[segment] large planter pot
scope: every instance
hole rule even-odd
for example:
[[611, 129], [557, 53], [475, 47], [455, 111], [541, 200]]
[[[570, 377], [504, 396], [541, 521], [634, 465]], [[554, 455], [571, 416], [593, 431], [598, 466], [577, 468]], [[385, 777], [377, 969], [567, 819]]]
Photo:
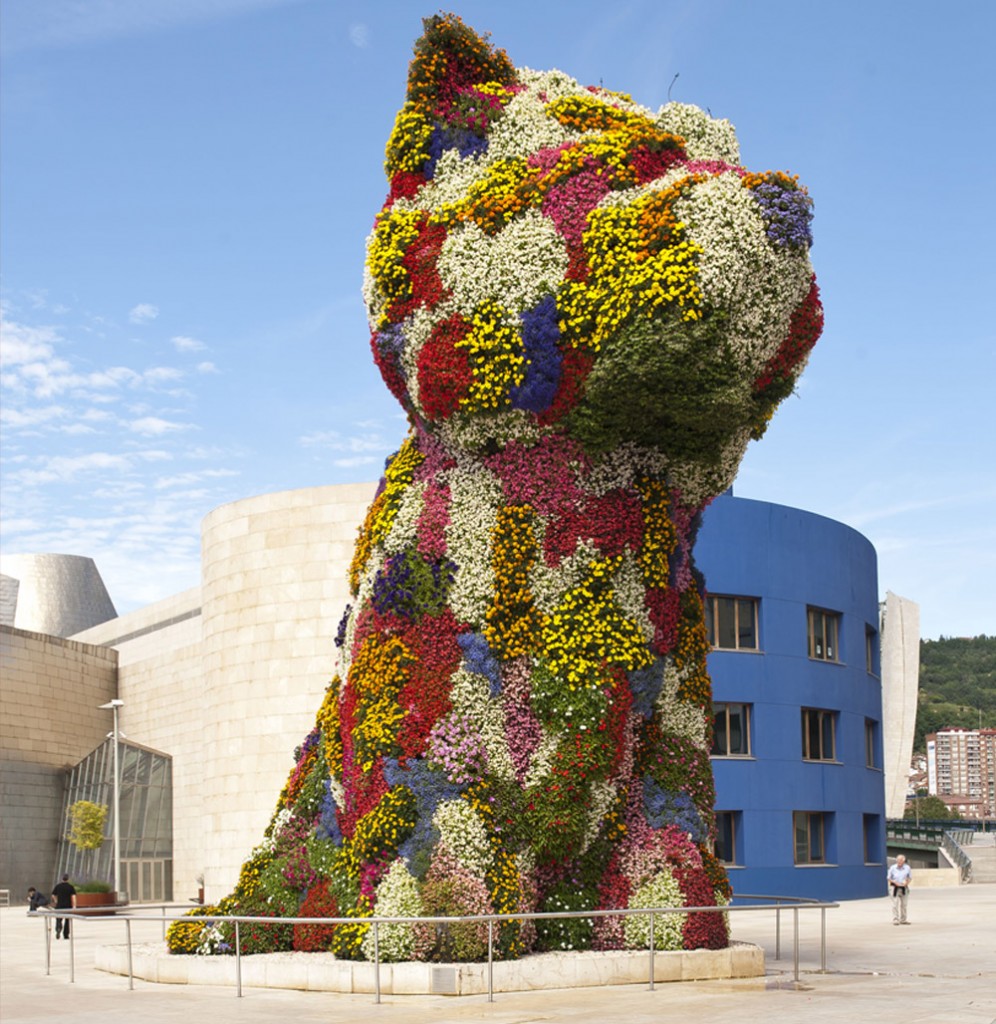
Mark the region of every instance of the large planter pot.
[[112, 915], [117, 902], [117, 892], [80, 893], [76, 893], [76, 910], [82, 910], [91, 916]]

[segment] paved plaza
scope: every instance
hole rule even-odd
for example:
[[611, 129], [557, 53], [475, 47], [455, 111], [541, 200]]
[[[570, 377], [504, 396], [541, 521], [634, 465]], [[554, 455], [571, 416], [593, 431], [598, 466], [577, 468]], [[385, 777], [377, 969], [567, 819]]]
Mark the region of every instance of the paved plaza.
[[[782, 960], [774, 960], [775, 925], [773, 912], [734, 915], [734, 938], [761, 944], [767, 952], [765, 979], [659, 984], [654, 992], [642, 986], [496, 994], [493, 1004], [483, 996], [386, 996], [379, 1006], [370, 995], [346, 995], [246, 988], [240, 1000], [232, 988], [158, 985], [137, 979], [131, 992], [126, 978], [97, 971], [92, 965], [95, 946], [124, 942], [124, 924], [119, 920], [77, 922], [75, 983], [70, 982], [69, 943], [52, 941], [51, 975], [45, 976], [44, 922], [27, 917], [24, 907], [0, 908], [0, 1019], [6, 1024], [68, 1024], [188, 1024], [192, 1021], [235, 1022], [438, 1024], [481, 1021], [508, 1024], [531, 1022], [690, 1022], [704, 1024], [860, 1022], [876, 1024], [992, 1024], [996, 1019], [996, 884], [916, 891], [910, 896], [910, 926], [893, 927], [888, 898], [848, 902], [827, 913], [827, 973], [820, 973], [820, 912], [800, 913], [800, 983], [793, 982], [791, 913], [782, 915]], [[144, 921], [132, 923], [134, 942], [154, 942], [163, 935], [160, 924]]]

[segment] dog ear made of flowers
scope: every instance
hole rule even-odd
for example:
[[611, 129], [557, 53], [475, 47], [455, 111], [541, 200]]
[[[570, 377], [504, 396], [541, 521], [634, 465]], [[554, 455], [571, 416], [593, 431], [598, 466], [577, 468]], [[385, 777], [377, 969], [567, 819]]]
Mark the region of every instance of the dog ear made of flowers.
[[[387, 385], [409, 414], [411, 432], [392, 459], [358, 538], [350, 572], [352, 600], [338, 631], [339, 668], [280, 799], [277, 813], [224, 907], [246, 913], [356, 917], [356, 924], [261, 929], [253, 948], [331, 949], [341, 957], [373, 957], [368, 917], [713, 905], [729, 900], [729, 884], [711, 849], [714, 833], [710, 692], [701, 580], [690, 556], [700, 512], [732, 480], [749, 438], [759, 438], [779, 401], [789, 394], [822, 327], [822, 311], [809, 260], [811, 200], [795, 178], [780, 172], [751, 173], [741, 167], [733, 127], [691, 106], [671, 102], [655, 113], [621, 94], [581, 85], [562, 72], [519, 69], [453, 15], [428, 18], [409, 71], [408, 95], [386, 147], [390, 192], [368, 242], [365, 286], [374, 356]], [[502, 923], [496, 940], [500, 956], [560, 948], [646, 948], [647, 917]], [[473, 960], [487, 953], [484, 925], [381, 927], [380, 954], [385, 959]], [[728, 941], [722, 914], [672, 915], [655, 931], [661, 948], [721, 947]]]

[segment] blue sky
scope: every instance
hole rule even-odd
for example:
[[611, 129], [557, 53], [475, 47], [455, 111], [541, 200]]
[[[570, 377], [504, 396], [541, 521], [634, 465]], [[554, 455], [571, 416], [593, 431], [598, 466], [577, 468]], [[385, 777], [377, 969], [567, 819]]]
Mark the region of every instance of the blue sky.
[[[3, 303], [2, 553], [57, 551], [94, 557], [120, 612], [198, 584], [200, 519], [218, 504], [276, 490], [375, 478], [404, 433], [404, 420], [372, 365], [360, 289], [365, 239], [386, 192], [382, 151], [404, 91], [410, 48], [432, 6], [398, 0], [2, 0], [1, 294]], [[996, 634], [996, 388], [996, 337], [988, 317], [996, 291], [992, 40], [996, 37], [996, 5], [980, 0], [951, 4], [840, 0], [836, 3], [700, 0], [454, 2], [449, 7], [508, 51], [516, 65], [559, 67], [582, 81], [624, 91], [654, 109], [670, 96], [734, 121], [747, 167], [796, 171], [816, 199], [814, 259], [828, 322], [797, 393], [780, 408], [764, 440], [750, 449], [735, 487], [736, 494], [808, 509], [853, 525], [875, 543], [881, 586], [920, 602], [923, 636]]]

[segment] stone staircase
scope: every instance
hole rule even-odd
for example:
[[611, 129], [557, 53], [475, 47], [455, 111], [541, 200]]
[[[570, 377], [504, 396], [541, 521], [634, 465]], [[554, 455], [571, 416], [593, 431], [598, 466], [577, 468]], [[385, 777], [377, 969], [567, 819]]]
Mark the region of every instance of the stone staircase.
[[996, 833], [975, 833], [972, 842], [962, 848], [971, 861], [971, 871], [970, 882], [974, 884], [979, 883], [996, 883]]

